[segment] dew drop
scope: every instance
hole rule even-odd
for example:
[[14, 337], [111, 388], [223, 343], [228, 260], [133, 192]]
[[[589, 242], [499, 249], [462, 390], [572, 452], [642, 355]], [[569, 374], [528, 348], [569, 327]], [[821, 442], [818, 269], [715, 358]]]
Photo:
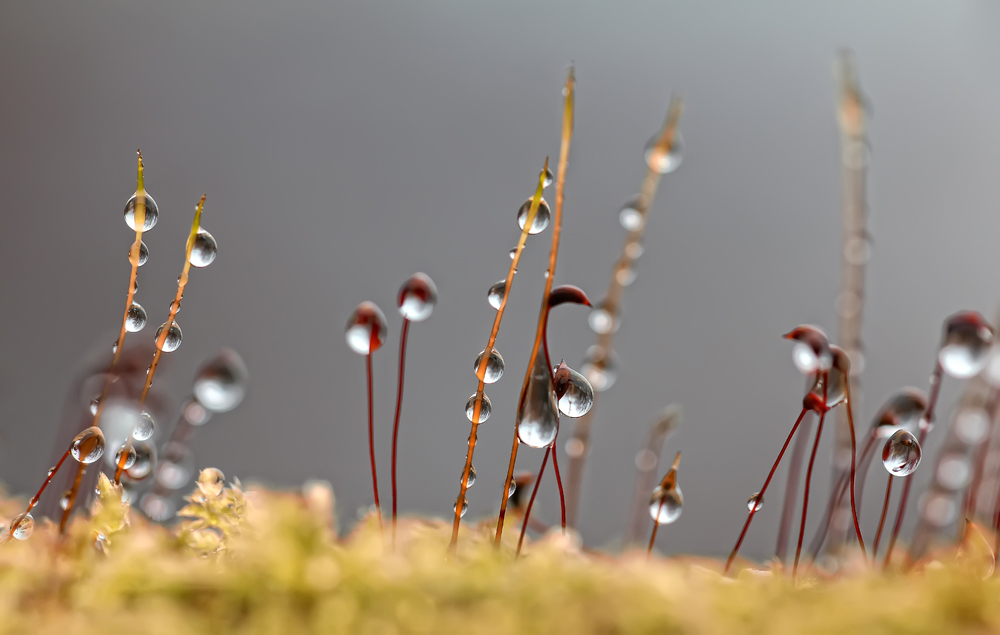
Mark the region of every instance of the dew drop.
[[828, 339], [823, 331], [813, 326], [801, 325], [785, 335], [785, 338], [795, 341], [793, 349], [793, 361], [797, 369], [802, 373], [807, 375], [821, 371], [830, 370], [833, 360]]
[[175, 511], [175, 505], [170, 499], [151, 492], [145, 494], [140, 501], [140, 508], [147, 517], [156, 522], [162, 522], [172, 517]]
[[[178, 324], [174, 321], [171, 325], [163, 342], [162, 347], [162, 352], [173, 352], [181, 345], [183, 334]], [[166, 326], [166, 322], [157, 329], [154, 340], [159, 347], [160, 338], [161, 334]]]
[[940, 457], [937, 464], [936, 475], [937, 484], [946, 489], [951, 490], [958, 490], [965, 487], [969, 483], [971, 475], [971, 467], [969, 461], [962, 453], [950, 452]]
[[96, 416], [100, 404], [101, 398], [100, 396], [95, 396], [91, 401], [89, 405], [90, 414]]
[[584, 416], [592, 408], [594, 400], [594, 390], [589, 381], [580, 373], [570, 368], [563, 362], [553, 370], [554, 389], [558, 402], [559, 411], [568, 417], [575, 418]]
[[545, 174], [543, 182], [543, 187], [547, 188], [547, 187], [551, 186], [554, 181], [554, 176], [550, 168], [545, 168]]
[[217, 498], [221, 496], [224, 490], [225, 482], [224, 474], [219, 469], [209, 467], [201, 471], [197, 481], [197, 487], [207, 498]]
[[[540, 201], [534, 220], [528, 231], [529, 234], [534, 235], [542, 232], [549, 224], [551, 213], [548, 204], [543, 197]], [[517, 217], [518, 227], [523, 231], [533, 200], [529, 198], [520, 208]]]
[[499, 310], [506, 290], [506, 280], [500, 280], [491, 286], [488, 291], [488, 302], [494, 309]]
[[[245, 363], [236, 351], [225, 348], [208, 360], [199, 368], [192, 391], [198, 401], [192, 403], [203, 410], [217, 413], [230, 411], [240, 404], [245, 397], [249, 376]], [[207, 413], [190, 412], [196, 417], [187, 417], [192, 424], [199, 425], [207, 421]]]
[[125, 321], [126, 330], [129, 332], [138, 332], [142, 330], [146, 324], [147, 320], [147, 315], [145, 309], [137, 302], [133, 301], [129, 308]]
[[[125, 459], [124, 468], [126, 470], [130, 468], [136, 463], [137, 457], [137, 453], [134, 446], [128, 446], [127, 455]], [[122, 446], [115, 454], [115, 465], [120, 464], [123, 455], [126, 451], [126, 446]]]
[[91, 426], [80, 433], [75, 437], [71, 445], [71, 454], [75, 460], [83, 464], [91, 464], [99, 460], [104, 453], [105, 449], [105, 438], [101, 429], [95, 426]]
[[148, 248], [144, 242], [140, 241], [140, 248], [139, 255], [138, 266], [143, 266], [147, 262], [149, 257], [149, 253]]
[[683, 140], [680, 132], [675, 132], [669, 148], [667, 152], [663, 152], [658, 146], [661, 135], [659, 134], [650, 139], [645, 148], [644, 155], [646, 162], [650, 169], [661, 174], [667, 174], [676, 170], [682, 162], [683, 156]]
[[[844, 350], [831, 344], [830, 349], [833, 360], [831, 369], [826, 373], [828, 380], [825, 397], [825, 405], [826, 409], [832, 408], [846, 401], [847, 383], [850, 372], [850, 364], [849, 357]], [[806, 396], [803, 403], [804, 407], [822, 413], [824, 406], [824, 378], [822, 374], [818, 374], [810, 391]]]
[[155, 479], [158, 484], [169, 490], [176, 490], [185, 486], [193, 475], [194, 465], [193, 455], [188, 447], [180, 443], [172, 442], [163, 447], [162, 457], [156, 470]]
[[635, 268], [627, 266], [619, 266], [615, 273], [615, 279], [618, 284], [624, 287], [630, 286], [635, 281], [637, 274]]
[[[156, 225], [158, 218], [158, 207], [152, 197], [147, 194], [145, 196], [145, 214], [143, 226], [143, 231], [149, 231]], [[134, 231], [136, 230], [135, 221], [135, 210], [136, 196], [134, 193], [127, 202], [124, 211], [125, 220], [129, 227]]]
[[[484, 393], [482, 396], [482, 404], [480, 408], [479, 419], [478, 423], [484, 423], [490, 417], [491, 411], [491, 403], [488, 397]], [[465, 407], [467, 417], [470, 422], [474, 422], [474, 410], [477, 399], [477, 395], [473, 394], [468, 400]]]
[[189, 260], [191, 265], [197, 267], [206, 267], [212, 263], [216, 258], [218, 249], [216, 239], [206, 230], [199, 228], [197, 232], [190, 256]]
[[956, 378], [968, 378], [980, 372], [988, 361], [990, 348], [993, 341], [993, 330], [981, 315], [975, 312], [967, 311], [953, 315], [946, 320], [944, 335], [938, 358], [943, 370], [949, 375]]
[[69, 509], [70, 502], [72, 495], [72, 490], [66, 490], [61, 497], [59, 501], [59, 505], [60, 509], [65, 510]]
[[517, 418], [517, 433], [520, 441], [534, 448], [542, 448], [551, 445], [558, 434], [559, 422], [552, 378], [543, 352], [539, 351], [530, 372], [527, 385]]
[[668, 490], [664, 490], [658, 486], [654, 490], [649, 505], [649, 513], [653, 520], [659, 524], [669, 524], [675, 522], [680, 516], [682, 511], [683, 499], [682, 493], [680, 488], [676, 486]]
[[[468, 510], [468, 506], [469, 506], [467, 497], [463, 500], [462, 509], [459, 517], [464, 517]], [[457, 498], [453, 506], [453, 512], [456, 512], [458, 509], [458, 500]]]
[[512, 261], [515, 257], [516, 255], [516, 248], [514, 248], [509, 251], [509, 256]]
[[956, 436], [964, 443], [968, 445], [974, 445], [980, 443], [986, 436], [989, 431], [990, 421], [986, 412], [981, 408], [966, 407], [960, 410], [955, 417], [953, 426]]
[[430, 316], [436, 304], [437, 298], [437, 289], [430, 277], [423, 273], [418, 272], [412, 275], [400, 288], [398, 293], [397, 302], [399, 313], [405, 318], [411, 321], [423, 321]]
[[884, 465], [891, 475], [900, 476], [907, 476], [913, 473], [919, 465], [921, 458], [921, 448], [915, 436], [907, 430], [897, 430], [886, 442], [883, 448], [882, 459]]
[[[118, 349], [118, 342], [119, 341], [115, 340], [112, 345], [111, 350], [112, 354], [113, 354], [117, 353]], [[96, 414], [96, 410], [95, 412], [92, 414]]]
[[30, 513], [22, 513], [13, 519], [10, 525], [10, 533], [12, 537], [18, 540], [26, 540], [32, 535], [35, 524], [34, 520]]
[[134, 428], [133, 427], [132, 435], [135, 440], [142, 441], [148, 440], [153, 434], [155, 430], [155, 422], [152, 416], [148, 412], [143, 411], [138, 418]]
[[638, 209], [641, 205], [641, 198], [637, 197], [627, 202], [621, 209], [619, 213], [619, 220], [623, 228], [630, 232], [638, 231], [644, 226], [644, 218], [642, 214]]
[[[482, 379], [485, 383], [490, 384], [494, 383], [500, 379], [504, 371], [504, 360], [496, 349], [492, 348], [485, 370], [485, 373]], [[476, 357], [474, 365], [474, 371], [478, 376], [480, 365], [482, 361], [485, 350]]]
[[511, 498], [514, 494], [517, 488], [517, 483], [513, 479], [509, 483], [507, 494], [507, 498]]
[[132, 467], [127, 469], [127, 476], [131, 479], [137, 481], [145, 479], [152, 473], [156, 460], [156, 452], [154, 447], [142, 441], [133, 444], [136, 454], [136, 460]]
[[[468, 488], [473, 486], [477, 479], [477, 474], [474, 465], [470, 467], [466, 487]], [[461, 472], [464, 473], [464, 466]], [[460, 482], [461, 480], [461, 473], [460, 475]]]
[[753, 512], [759, 511], [763, 505], [763, 498], [758, 491], [749, 497], [747, 505], [748, 511]]
[[618, 358], [614, 351], [606, 352], [604, 348], [598, 345], [592, 345], [588, 350], [581, 365], [581, 372], [588, 380], [596, 391], [600, 392], [608, 389], [613, 386], [617, 378]]
[[358, 354], [368, 355], [381, 347], [387, 334], [387, 328], [385, 316], [379, 307], [371, 302], [363, 301], [351, 315], [347, 323], [345, 335], [349, 347]]
[[200, 426], [205, 424], [211, 419], [212, 413], [206, 408], [196, 399], [190, 399], [182, 407], [182, 413], [184, 418], [193, 426]]
[[588, 322], [591, 329], [597, 334], [601, 335], [610, 333], [618, 330], [619, 322], [603, 305], [599, 305], [592, 310], [588, 317]]
[[644, 252], [644, 248], [641, 242], [637, 241], [629, 241], [625, 247], [625, 255], [632, 260], [636, 260], [642, 256]]
[[918, 430], [924, 423], [924, 418], [927, 407], [927, 399], [923, 392], [915, 388], [904, 388], [895, 394], [883, 405], [875, 419], [873, 431], [877, 438], [887, 438], [899, 430], [906, 429], [911, 431]]

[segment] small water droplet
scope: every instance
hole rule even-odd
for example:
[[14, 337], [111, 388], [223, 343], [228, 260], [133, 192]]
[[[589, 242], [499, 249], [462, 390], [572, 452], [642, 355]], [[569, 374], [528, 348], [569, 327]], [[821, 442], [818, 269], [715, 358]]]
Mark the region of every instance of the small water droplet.
[[215, 468], [210, 468], [203, 469], [198, 478], [197, 484], [198, 488], [206, 497], [213, 498], [217, 498], [221, 496], [224, 490], [225, 484], [225, 478], [222, 472]]
[[681, 515], [683, 503], [683, 496], [680, 488], [676, 486], [665, 491], [661, 487], [657, 486], [654, 490], [649, 505], [649, 513], [653, 520], [659, 524], [669, 524], [675, 522]]
[[764, 502], [762, 497], [758, 491], [749, 497], [747, 505], [748, 511], [754, 512], [759, 511], [762, 507]]
[[592, 345], [588, 350], [581, 365], [581, 372], [588, 380], [594, 389], [599, 392], [609, 389], [615, 382], [617, 378], [618, 359], [616, 354], [612, 351], [607, 352], [600, 345]]
[[[151, 230], [156, 224], [158, 220], [158, 209], [157, 205], [151, 196], [145, 194], [145, 214], [143, 228], [144, 232]], [[127, 201], [124, 211], [124, 217], [127, 224], [134, 232], [136, 230], [135, 221], [135, 210], [136, 196], [134, 193]]]
[[588, 322], [591, 329], [597, 334], [601, 335], [610, 333], [618, 330], [620, 323], [603, 305], [599, 305], [592, 310], [588, 317]]
[[137, 302], [133, 301], [128, 311], [125, 321], [126, 331], [135, 333], [142, 330], [147, 322], [147, 315], [145, 309]]
[[100, 404], [101, 398], [100, 394], [92, 399], [89, 405], [90, 414], [96, 416]]
[[592, 408], [594, 400], [594, 390], [589, 381], [580, 373], [570, 368], [563, 362], [553, 370], [554, 387], [560, 412], [565, 415], [572, 418], [582, 417]]
[[51, 477], [56, 471], [56, 467], [54, 465], [52, 468], [51, 466], [47, 472], [47, 477]]
[[437, 298], [437, 289], [430, 277], [423, 273], [418, 272], [412, 275], [400, 288], [397, 299], [399, 313], [405, 318], [411, 321], [423, 321], [430, 316], [436, 304]]
[[945, 324], [944, 335], [938, 358], [943, 370], [954, 378], [966, 378], [974, 376], [982, 370], [988, 360], [990, 347], [993, 341], [993, 330], [980, 314], [968, 310], [949, 317]]
[[666, 152], [658, 147], [661, 135], [659, 134], [650, 139], [645, 148], [644, 155], [646, 162], [650, 169], [661, 174], [667, 174], [676, 170], [682, 162], [683, 156], [683, 140], [680, 132], [675, 132], [671, 143]]
[[170, 499], [151, 492], [144, 494], [140, 501], [140, 508], [147, 517], [156, 522], [162, 522], [172, 517], [175, 511], [175, 505]]
[[615, 273], [616, 282], [620, 285], [624, 287], [630, 286], [635, 281], [637, 274], [635, 268], [628, 266], [619, 266]]
[[[490, 417], [491, 411], [491, 403], [488, 397], [484, 393], [482, 396], [482, 404], [480, 408], [479, 419], [478, 423], [483, 423]], [[470, 422], [474, 422], [474, 410], [477, 399], [474, 393], [468, 400], [465, 408], [467, 417]]]
[[517, 249], [515, 248], [514, 248], [509, 251], [509, 256], [512, 261], [515, 258]]
[[[477, 473], [473, 464], [470, 468], [467, 481], [466, 488], [472, 487], [475, 483], [477, 479]], [[462, 473], [464, 473], [464, 466], [462, 470]], [[461, 480], [461, 474], [460, 476], [460, 482]]]
[[[113, 342], [111, 350], [112, 354], [113, 354], [117, 353], [118, 347], [118, 342], [116, 339], [115, 342]], [[96, 414], [96, 408], [95, 411], [93, 414]]]
[[[500, 379], [504, 371], [504, 360], [496, 349], [493, 347], [486, 366], [483, 381], [488, 384], [494, 383]], [[485, 350], [476, 357], [474, 365], [474, 372], [478, 374]]]
[[197, 232], [189, 259], [192, 266], [199, 267], [205, 267], [209, 265], [216, 259], [218, 248], [216, 240], [206, 229], [199, 228]]
[[644, 226], [644, 218], [642, 214], [638, 209], [641, 205], [641, 199], [637, 197], [627, 202], [621, 209], [619, 213], [619, 220], [624, 229], [630, 232], [638, 231]]
[[102, 431], [97, 426], [90, 426], [75, 437], [71, 445], [71, 454], [75, 460], [83, 464], [90, 464], [99, 460], [104, 453], [105, 449], [105, 438]]
[[507, 494], [507, 498], [511, 498], [514, 494], [517, 488], [516, 481], [512, 480], [509, 483]]
[[491, 286], [488, 291], [488, 302], [494, 309], [499, 310], [506, 290], [506, 280], [500, 280]]
[[[245, 397], [249, 376], [245, 363], [236, 351], [227, 348], [221, 350], [213, 357], [208, 360], [199, 368], [192, 391], [198, 401], [190, 402], [203, 411], [207, 410], [211, 412], [227, 412], [239, 405]], [[206, 413], [190, 412], [195, 417], [188, 420], [195, 425], [200, 425], [208, 420]]]
[[[127, 455], [125, 459], [124, 468], [126, 470], [132, 467], [135, 463], [137, 459], [137, 454], [134, 446], [128, 446]], [[115, 465], [120, 464], [123, 455], [126, 451], [126, 446], [121, 446], [115, 454]]]
[[379, 349], [383, 344], [388, 331], [384, 314], [378, 306], [371, 302], [363, 301], [351, 315], [347, 323], [345, 335], [349, 347], [358, 354], [367, 355]]
[[547, 188], [547, 187], [551, 186], [554, 181], [554, 176], [550, 168], [545, 168], [545, 174], [543, 182], [543, 187]]
[[956, 452], [949, 452], [939, 458], [936, 472], [937, 484], [942, 487], [949, 490], [958, 490], [963, 488], [968, 484], [971, 479], [971, 466], [969, 461], [962, 453]]
[[906, 429], [913, 431], [919, 429], [924, 421], [924, 417], [927, 406], [927, 399], [923, 392], [915, 388], [904, 388], [888, 399], [877, 414], [873, 428], [876, 438], [889, 438], [896, 430]]
[[152, 473], [156, 460], [156, 453], [155, 448], [147, 443], [139, 441], [133, 444], [136, 454], [136, 460], [132, 467], [128, 468], [127, 475], [132, 480], [137, 481], [145, 479]]
[[517, 434], [520, 441], [535, 449], [550, 446], [558, 434], [559, 423], [552, 379], [543, 351], [539, 351], [530, 372], [527, 385], [517, 418]]
[[785, 335], [786, 339], [794, 340], [795, 344], [793, 348], [793, 361], [797, 369], [804, 374], [810, 374], [831, 369], [833, 359], [828, 339], [824, 332], [815, 326], [801, 325]]
[[26, 540], [32, 535], [35, 525], [34, 520], [30, 513], [22, 513], [13, 519], [10, 525], [10, 532], [11, 536], [18, 540]]
[[[540, 201], [534, 220], [528, 231], [529, 234], [534, 235], [542, 232], [549, 224], [551, 212], [548, 204], [543, 197]], [[520, 208], [517, 217], [518, 227], [523, 230], [533, 200], [529, 198]]]
[[72, 490], [66, 490], [61, 497], [59, 501], [59, 506], [62, 510], [66, 510], [69, 508], [70, 502], [72, 495]]
[[186, 402], [182, 408], [183, 417], [192, 425], [197, 426], [203, 425], [211, 419], [212, 413], [206, 408], [196, 399], [191, 399]]
[[921, 448], [915, 436], [907, 430], [897, 430], [886, 442], [883, 449], [882, 460], [885, 467], [891, 475], [900, 476], [908, 476], [916, 470], [921, 460]]
[[181, 308], [181, 303], [175, 300], [171, 300], [171, 301], [168, 307], [168, 312], [172, 312], [176, 316], [179, 312]]
[[[162, 352], [173, 352], [181, 345], [183, 334], [178, 324], [174, 321], [171, 325], [163, 342], [162, 347]], [[166, 322], [157, 329], [154, 339], [158, 346], [161, 334], [166, 326]]]
[[[467, 497], [463, 500], [462, 509], [459, 517], [464, 517], [468, 510], [468, 501]], [[453, 506], [453, 512], [457, 511], [458, 507], [458, 500], [457, 498]]]
[[148, 261], [149, 255], [148, 247], [144, 242], [140, 241], [140, 248], [139, 255], [138, 266], [143, 266]]
[[131, 434], [135, 440], [144, 441], [152, 437], [155, 430], [155, 422], [152, 416], [144, 410], [140, 415]]
[[[825, 397], [825, 408], [830, 409], [846, 401], [847, 383], [850, 372], [850, 359], [844, 350], [834, 345], [830, 345], [830, 350], [833, 358], [832, 367], [826, 374], [828, 378]], [[811, 389], [804, 399], [803, 406], [818, 412], [822, 412], [824, 408], [824, 378], [822, 374], [818, 373]]]

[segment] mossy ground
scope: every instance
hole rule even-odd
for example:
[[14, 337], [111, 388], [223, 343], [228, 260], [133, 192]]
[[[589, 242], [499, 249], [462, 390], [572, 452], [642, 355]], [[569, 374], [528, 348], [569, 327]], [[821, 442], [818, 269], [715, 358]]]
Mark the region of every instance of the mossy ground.
[[[40, 523], [29, 540], [0, 544], [0, 628], [1, 632], [74, 634], [291, 633], [811, 633], [1000, 633], [1000, 584], [992, 576], [992, 554], [982, 539], [907, 573], [876, 574], [855, 563], [854, 572], [823, 579], [807, 572], [794, 584], [787, 574], [742, 570], [733, 580], [722, 577], [717, 561], [647, 558], [643, 550], [608, 556], [581, 552], [576, 543], [557, 532], [528, 544], [519, 560], [513, 558], [513, 541], [498, 551], [492, 545], [492, 523], [466, 524], [456, 553], [449, 554], [450, 522], [406, 518], [400, 525], [397, 549], [392, 553], [371, 516], [347, 536], [336, 536], [332, 494], [318, 487], [301, 496], [249, 489], [244, 500], [237, 489], [227, 489], [217, 500], [194, 491], [190, 518], [171, 530], [149, 523], [120, 503], [118, 491], [105, 483], [97, 512], [74, 521], [63, 539], [51, 523]], [[0, 501], [0, 514], [11, 518], [21, 510], [16, 503]]]

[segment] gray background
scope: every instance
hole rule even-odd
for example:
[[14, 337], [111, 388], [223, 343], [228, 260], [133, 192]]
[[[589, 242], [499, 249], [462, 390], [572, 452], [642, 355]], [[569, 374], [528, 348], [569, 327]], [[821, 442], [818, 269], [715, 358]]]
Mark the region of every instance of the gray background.
[[[333, 481], [344, 517], [370, 501], [362, 359], [347, 349], [344, 322], [358, 301], [373, 299], [391, 316], [389, 345], [375, 358], [377, 437], [384, 505], [388, 500], [388, 456], [400, 320], [393, 310], [397, 287], [413, 270], [427, 271], [441, 290], [433, 318], [412, 328], [401, 454], [401, 506], [405, 511], [446, 515], [457, 492], [468, 426], [461, 407], [475, 387], [472, 360], [485, 344], [493, 314], [485, 289], [504, 274], [517, 234], [514, 212], [531, 191], [544, 156], [558, 154], [561, 85], [568, 62], [577, 64], [578, 109], [557, 283], [574, 283], [600, 299], [623, 240], [616, 209], [641, 183], [641, 148], [660, 123], [672, 91], [684, 92], [686, 157], [681, 169], [666, 180], [652, 212], [637, 281], [627, 291], [617, 350], [623, 362], [619, 383], [602, 398], [583, 503], [582, 534], [593, 545], [610, 545], [625, 526], [636, 451], [654, 414], [670, 401], [684, 405], [683, 425], [664, 453], [683, 449], [684, 516], [660, 536], [665, 551], [727, 553], [746, 514], [746, 497], [759, 486], [799, 406], [802, 385], [780, 333], [803, 321], [834, 328], [839, 256], [839, 142], [834, 120], [832, 58], [841, 45], [856, 50], [862, 82], [874, 106], [870, 200], [873, 247], [864, 333], [869, 348], [864, 421], [894, 388], [908, 384], [925, 387], [944, 316], [964, 307], [992, 314], [1000, 296], [996, 165], [1000, 162], [998, 5], [988, 2], [614, 2], [424, 2], [8, 2], [0, 7], [0, 478], [17, 493], [38, 487], [53, 451], [64, 399], [85, 358], [106, 350], [116, 334], [128, 273], [126, 254], [131, 238], [120, 211], [134, 188], [134, 150], [145, 151], [148, 190], [160, 204], [160, 223], [147, 237], [152, 259], [141, 271], [138, 299], [151, 313], [145, 339], [166, 316], [194, 203], [208, 192], [204, 223], [221, 245], [216, 264], [194, 272], [180, 320], [186, 339], [157, 381], [180, 399], [196, 366], [222, 344], [238, 348], [252, 371], [251, 393], [240, 410], [212, 422], [195, 438], [199, 465], [216, 465], [228, 475], [288, 487], [314, 477]], [[470, 492], [472, 517], [495, 513], [511, 438], [516, 396], [531, 346], [549, 233], [530, 240], [498, 342], [508, 374], [488, 391], [495, 408], [475, 457], [480, 481]], [[593, 340], [583, 310], [561, 309], [551, 335], [552, 354], [576, 365]], [[745, 543], [747, 555], [769, 556], [778, 514], [776, 489]], [[873, 530], [883, 475], [873, 470], [864, 523]], [[548, 522], [559, 517], [550, 476], [537, 511]], [[536, 468], [541, 451], [524, 451], [519, 467]], [[947, 382], [942, 405], [950, 410], [960, 386]], [[826, 451], [816, 490], [826, 492]]]

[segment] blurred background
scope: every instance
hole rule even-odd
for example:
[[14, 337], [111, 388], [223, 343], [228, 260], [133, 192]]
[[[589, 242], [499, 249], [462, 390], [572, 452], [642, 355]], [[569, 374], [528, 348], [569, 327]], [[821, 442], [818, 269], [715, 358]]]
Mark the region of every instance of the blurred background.
[[[532, 190], [545, 156], [558, 157], [562, 82], [572, 60], [578, 78], [576, 131], [568, 174], [562, 249], [555, 280], [602, 298], [624, 238], [617, 210], [637, 189], [645, 172], [641, 148], [662, 122], [671, 93], [684, 93], [685, 162], [664, 180], [650, 216], [637, 280], [625, 291], [618, 382], [598, 402], [579, 525], [587, 543], [613, 547], [626, 529], [637, 452], [655, 415], [670, 402], [683, 406], [683, 421], [663, 452], [682, 450], [683, 517], [659, 534], [664, 552], [727, 554], [746, 516], [747, 497], [758, 488], [799, 409], [804, 384], [780, 335], [798, 323], [815, 323], [835, 334], [839, 278], [841, 179], [832, 64], [839, 47], [855, 50], [862, 84], [872, 105], [869, 203], [872, 244], [863, 335], [868, 352], [858, 426], [865, 426], [890, 392], [906, 384], [926, 389], [945, 316], [969, 308], [992, 317], [1000, 299], [999, 128], [997, 124], [1000, 6], [990, 2], [619, 2], [587, 7], [575, 2], [174, 2], [4, 3], [0, 11], [0, 480], [13, 492], [30, 494], [70, 437], [58, 431], [86, 409], [77, 383], [82, 372], [106, 364], [122, 317], [132, 234], [121, 209], [135, 188], [135, 149], [144, 150], [147, 190], [159, 203], [159, 224], [145, 236], [151, 259], [140, 271], [137, 300], [147, 308], [150, 323], [126, 347], [148, 346], [173, 297], [195, 202], [208, 192], [203, 222], [220, 244], [217, 262], [192, 274], [182, 313], [183, 345], [168, 357], [156, 383], [173, 414], [189, 390], [195, 369], [224, 345], [240, 351], [252, 376], [248, 396], [240, 408], [211, 420], [193, 439], [197, 466], [217, 466], [228, 476], [290, 489], [311, 478], [331, 481], [345, 527], [371, 499], [363, 360], [344, 344], [344, 323], [360, 300], [374, 300], [389, 316], [390, 340], [375, 357], [376, 438], [383, 506], [389, 507], [389, 455], [400, 316], [394, 311], [397, 288], [415, 270], [430, 274], [441, 296], [432, 318], [411, 328], [400, 450], [400, 508], [407, 513], [449, 515], [458, 489], [469, 425], [462, 408], [476, 386], [472, 360], [484, 347], [494, 315], [485, 291], [506, 272], [517, 237], [516, 210]], [[488, 390], [494, 413], [480, 429], [468, 519], [496, 514], [509, 452], [518, 392], [531, 347], [550, 238], [548, 231], [528, 242], [497, 343], [508, 373]], [[564, 308], [555, 315], [550, 334], [551, 355], [576, 367], [593, 341], [585, 309]], [[745, 542], [744, 554], [760, 558], [773, 554], [784, 469]], [[885, 476], [873, 467], [862, 523], [873, 532]], [[558, 523], [558, 500], [549, 474], [536, 505], [539, 520]], [[826, 500], [830, 434], [815, 479], [816, 500]], [[939, 419], [947, 420], [962, 383], [946, 379]], [[537, 469], [542, 451], [521, 451], [518, 469]]]

